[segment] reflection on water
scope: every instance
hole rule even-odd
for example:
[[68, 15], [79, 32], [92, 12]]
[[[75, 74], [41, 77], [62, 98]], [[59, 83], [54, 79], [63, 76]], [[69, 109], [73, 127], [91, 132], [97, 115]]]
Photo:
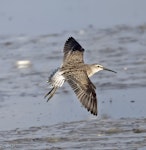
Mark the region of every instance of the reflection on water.
[[[98, 118], [94, 117], [83, 108], [68, 84], [65, 84], [47, 104], [43, 97], [48, 90], [48, 84], [45, 82], [52, 70], [61, 64], [63, 55], [62, 50], [64, 42], [68, 37], [65, 33], [57, 35], [44, 35], [36, 37], [30, 37], [22, 35], [18, 36], [0, 36], [0, 62], [1, 70], [0, 79], [1, 83], [0, 90], [0, 144], [1, 148], [10, 149], [11, 146], [17, 149], [32, 149], [32, 147], [38, 149], [44, 149], [48, 147], [53, 149], [63, 149], [71, 147], [75, 149], [81, 148], [84, 149], [113, 149], [130, 149], [146, 147], [145, 142], [146, 136], [145, 132], [146, 128], [145, 121], [146, 111], [145, 90], [146, 82], [145, 78], [146, 68], [146, 52], [145, 48], [146, 34], [146, 25], [136, 26], [138, 27], [122, 26], [118, 26], [113, 28], [101, 30], [97, 30], [91, 27], [86, 29], [81, 34], [77, 31], [71, 33], [81, 44], [85, 49], [85, 60], [88, 64], [97, 62], [118, 72], [116, 75], [109, 72], [104, 71], [97, 74], [91, 79], [97, 88], [99, 114]], [[17, 62], [23, 62], [27, 60], [31, 64], [24, 67], [18, 67]]]

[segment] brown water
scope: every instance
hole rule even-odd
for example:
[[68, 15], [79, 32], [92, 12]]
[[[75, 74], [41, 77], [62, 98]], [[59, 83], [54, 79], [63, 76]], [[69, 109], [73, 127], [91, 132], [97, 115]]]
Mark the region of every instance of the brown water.
[[[63, 55], [62, 50], [64, 42], [68, 37], [67, 33], [48, 35], [44, 35], [32, 37], [23, 35], [17, 36], [0, 36], [0, 57], [1, 55], [0, 66], [1, 70], [0, 77], [1, 84], [0, 89], [0, 149], [39, 149], [104, 149], [113, 150], [119, 149], [142, 150], [146, 149], [146, 94], [145, 90], [146, 82], [146, 25], [141, 25], [136, 27], [126, 26], [116, 26], [112, 28], [99, 30], [92, 27], [79, 31], [75, 31], [69, 34], [76, 38], [85, 49], [85, 60], [88, 64], [97, 62], [105, 66], [118, 72], [117, 74], [104, 71], [97, 74], [91, 79], [97, 88], [98, 103], [99, 113], [98, 117], [94, 117], [83, 108], [68, 84], [65, 84], [47, 104], [43, 97], [49, 89], [46, 81], [51, 71], [61, 64]], [[20, 60], [27, 60], [31, 63], [25, 66], [27, 68], [20, 68], [23, 66], [16, 64]]]

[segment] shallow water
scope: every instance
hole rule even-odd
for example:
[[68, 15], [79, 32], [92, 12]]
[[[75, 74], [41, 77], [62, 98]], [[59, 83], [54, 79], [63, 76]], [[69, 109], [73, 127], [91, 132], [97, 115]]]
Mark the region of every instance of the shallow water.
[[0, 139], [1, 142], [0, 147], [6, 149], [21, 149], [25, 150], [32, 149], [56, 149], [90, 149], [111, 150], [128, 149], [133, 150], [137, 149], [146, 148], [146, 119], [132, 119], [129, 118], [125, 119], [119, 119], [115, 120], [111, 119], [96, 119], [79, 121], [79, 122], [62, 123], [50, 126], [31, 127], [26, 129], [17, 129], [9, 131], [0, 131], [1, 138]]
[[[75, 31], [71, 33], [81, 44], [85, 49], [85, 60], [88, 64], [97, 62], [105, 66], [118, 72], [117, 74], [105, 71], [99, 73], [92, 77], [91, 79], [97, 88], [96, 91], [98, 98], [98, 105], [99, 113], [98, 117], [94, 117], [82, 107], [70, 87], [66, 84], [60, 88], [54, 97], [47, 104], [44, 98], [45, 93], [49, 90], [46, 80], [53, 69], [59, 66], [62, 62], [62, 51], [63, 45], [68, 36], [66, 33], [50, 35], [42, 35], [33, 37], [24, 35], [16, 36], [0, 36], [0, 54], [1, 58], [0, 63], [1, 70], [0, 79], [1, 82], [0, 91], [0, 149], [78, 149], [124, 149], [139, 150], [146, 149], [146, 103], [145, 99], [146, 95], [145, 89], [146, 83], [146, 43], [146, 26], [143, 24], [135, 27], [127, 26], [116, 26], [112, 28], [104, 29], [100, 30], [92, 27], [79, 31]], [[23, 66], [17, 62], [21, 60], [27, 60], [28, 64]]]

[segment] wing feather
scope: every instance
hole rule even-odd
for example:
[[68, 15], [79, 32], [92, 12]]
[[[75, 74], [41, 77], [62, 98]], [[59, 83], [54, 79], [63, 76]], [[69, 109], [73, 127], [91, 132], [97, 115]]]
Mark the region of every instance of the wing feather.
[[87, 78], [87, 74], [83, 71], [75, 71], [77, 72], [72, 72], [69, 74], [64, 75], [66, 76], [66, 80], [72, 88], [80, 101], [86, 109], [92, 113], [92, 114], [97, 115], [97, 100], [95, 91], [95, 87], [88, 77]]
[[64, 57], [63, 66], [64, 66], [68, 64], [75, 63], [73, 64], [83, 63], [83, 54], [84, 50], [80, 44], [72, 37], [71, 37], [65, 42], [64, 49]]

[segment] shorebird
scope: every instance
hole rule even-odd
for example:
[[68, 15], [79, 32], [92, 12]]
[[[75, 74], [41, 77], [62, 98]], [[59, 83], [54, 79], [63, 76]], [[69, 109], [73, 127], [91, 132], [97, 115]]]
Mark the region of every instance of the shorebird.
[[57, 89], [63, 85], [65, 81], [67, 81], [84, 107], [94, 115], [97, 115], [97, 99], [95, 90], [96, 88], [89, 78], [90, 77], [99, 71], [104, 70], [110, 71], [116, 73], [115, 71], [109, 69], [102, 66], [103, 65], [95, 64], [85, 64], [83, 58], [84, 49], [73, 37], [69, 37], [69, 39], [65, 42], [64, 49], [64, 53], [63, 64], [52, 73], [49, 78], [47, 82], [51, 83], [52, 89], [44, 96], [49, 98], [47, 101], [49, 101], [55, 93]]

